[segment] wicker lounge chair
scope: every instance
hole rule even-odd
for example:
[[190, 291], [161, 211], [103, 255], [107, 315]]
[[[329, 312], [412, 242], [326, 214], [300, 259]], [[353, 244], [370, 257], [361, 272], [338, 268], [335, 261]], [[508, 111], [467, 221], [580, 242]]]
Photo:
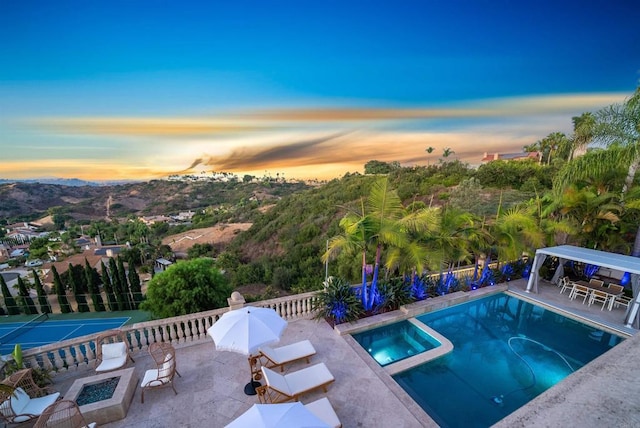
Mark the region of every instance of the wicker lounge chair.
[[260, 402], [265, 403], [279, 403], [293, 400], [298, 401], [299, 397], [308, 392], [321, 388], [327, 393], [327, 386], [336, 380], [323, 362], [309, 367], [284, 375], [278, 373], [266, 367], [261, 368], [266, 384], [266, 385], [256, 388]]
[[150, 369], [146, 371], [141, 384], [141, 402], [144, 403], [144, 394], [146, 389], [156, 389], [171, 386], [175, 394], [177, 395], [173, 380], [176, 374], [181, 377], [176, 367], [175, 350], [171, 344], [163, 342], [156, 342], [149, 345], [149, 351], [156, 365], [156, 369]]
[[87, 423], [78, 406], [74, 401], [68, 400], [60, 400], [46, 408], [35, 424], [33, 428], [96, 428], [97, 426], [96, 422]]
[[285, 364], [294, 362], [300, 360], [305, 359], [307, 363], [310, 363], [310, 357], [317, 352], [309, 340], [302, 340], [302, 341], [276, 348], [265, 347], [261, 347], [259, 356], [262, 366], [270, 368], [280, 367], [280, 371], [283, 372]]
[[8, 390], [0, 390], [0, 417], [7, 423], [22, 423], [39, 417], [49, 405], [53, 404], [60, 396], [60, 392], [49, 393], [48, 389], [39, 387], [34, 381], [32, 375], [32, 369], [28, 368], [17, 371], [3, 380], [2, 383], [13, 389], [13, 393]]
[[323, 398], [307, 404], [303, 405], [316, 416], [323, 421], [329, 426], [333, 428], [341, 428], [342, 424], [339, 419], [332, 405], [327, 397], [323, 397]]
[[130, 354], [125, 333], [117, 330], [111, 330], [98, 335], [96, 339], [96, 372], [106, 372], [120, 369], [126, 366], [128, 360], [135, 362]]

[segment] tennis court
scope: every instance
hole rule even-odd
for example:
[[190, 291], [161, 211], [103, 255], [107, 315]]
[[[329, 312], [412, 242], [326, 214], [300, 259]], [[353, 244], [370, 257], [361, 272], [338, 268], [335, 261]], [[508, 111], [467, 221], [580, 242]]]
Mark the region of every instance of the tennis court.
[[6, 323], [0, 324], [0, 355], [10, 354], [13, 350], [16, 344], [20, 344], [23, 350], [82, 336], [88, 335], [115, 328], [119, 328], [131, 318], [82, 319], [54, 321], [38, 317], [31, 322], [27, 323]]

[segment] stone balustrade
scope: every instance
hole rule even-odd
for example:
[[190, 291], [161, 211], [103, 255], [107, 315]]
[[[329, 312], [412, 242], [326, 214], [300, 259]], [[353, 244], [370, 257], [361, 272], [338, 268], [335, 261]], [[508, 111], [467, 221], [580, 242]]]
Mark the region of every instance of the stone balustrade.
[[[214, 310], [175, 317], [138, 323], [120, 328], [126, 333], [130, 350], [134, 355], [141, 351], [146, 351], [151, 343], [160, 341], [169, 342], [175, 345], [207, 339], [207, 329], [213, 325], [229, 308], [222, 308]], [[25, 364], [34, 367], [38, 366], [54, 372], [59, 372], [78, 369], [95, 363], [96, 356], [95, 347], [95, 335], [89, 335], [23, 351], [23, 357]], [[283, 319], [290, 320], [313, 317], [313, 301], [316, 291], [267, 300], [249, 303], [249, 305], [274, 309]]]

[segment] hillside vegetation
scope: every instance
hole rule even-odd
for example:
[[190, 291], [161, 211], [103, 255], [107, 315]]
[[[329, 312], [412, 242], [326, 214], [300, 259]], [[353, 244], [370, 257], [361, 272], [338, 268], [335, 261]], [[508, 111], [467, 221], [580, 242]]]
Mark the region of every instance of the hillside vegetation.
[[105, 219], [107, 215], [107, 206], [109, 202], [109, 218], [125, 218], [129, 216], [162, 215], [226, 204], [235, 205], [241, 202], [248, 203], [252, 200], [263, 202], [268, 200], [275, 201], [281, 196], [309, 188], [304, 183], [226, 182], [188, 182], [155, 180], [153, 181], [100, 187], [92, 186], [67, 186], [48, 184], [18, 182], [0, 185], [0, 217], [9, 222], [34, 220], [54, 211], [74, 220], [90, 220]]

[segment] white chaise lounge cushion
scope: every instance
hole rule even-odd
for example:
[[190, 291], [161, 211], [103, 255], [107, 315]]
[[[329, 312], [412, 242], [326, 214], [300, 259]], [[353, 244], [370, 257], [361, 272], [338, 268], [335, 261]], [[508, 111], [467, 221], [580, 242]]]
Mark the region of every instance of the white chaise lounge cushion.
[[122, 342], [102, 344], [102, 361], [96, 369], [96, 372], [109, 371], [122, 367], [126, 364], [127, 354], [126, 344]]
[[307, 404], [305, 404], [305, 407], [321, 420], [331, 427], [336, 428], [342, 427], [342, 425], [330, 402], [327, 397], [323, 397], [323, 398]]
[[46, 408], [57, 400], [61, 393], [57, 392], [43, 397], [34, 398], [30, 398], [28, 394], [21, 388], [16, 388], [10, 400], [11, 407], [15, 415], [25, 415], [23, 416], [19, 416], [14, 419], [15, 423], [24, 422], [33, 418], [31, 415], [41, 415]]
[[261, 368], [266, 382], [269, 387], [288, 396], [295, 396], [302, 393], [327, 384], [335, 380], [335, 379], [324, 363], [319, 363], [312, 366], [284, 375], [282, 375], [264, 366]]
[[264, 347], [261, 348], [261, 352], [269, 359], [278, 365], [308, 357], [316, 353], [315, 349], [309, 340], [302, 340], [302, 341], [276, 348]]

